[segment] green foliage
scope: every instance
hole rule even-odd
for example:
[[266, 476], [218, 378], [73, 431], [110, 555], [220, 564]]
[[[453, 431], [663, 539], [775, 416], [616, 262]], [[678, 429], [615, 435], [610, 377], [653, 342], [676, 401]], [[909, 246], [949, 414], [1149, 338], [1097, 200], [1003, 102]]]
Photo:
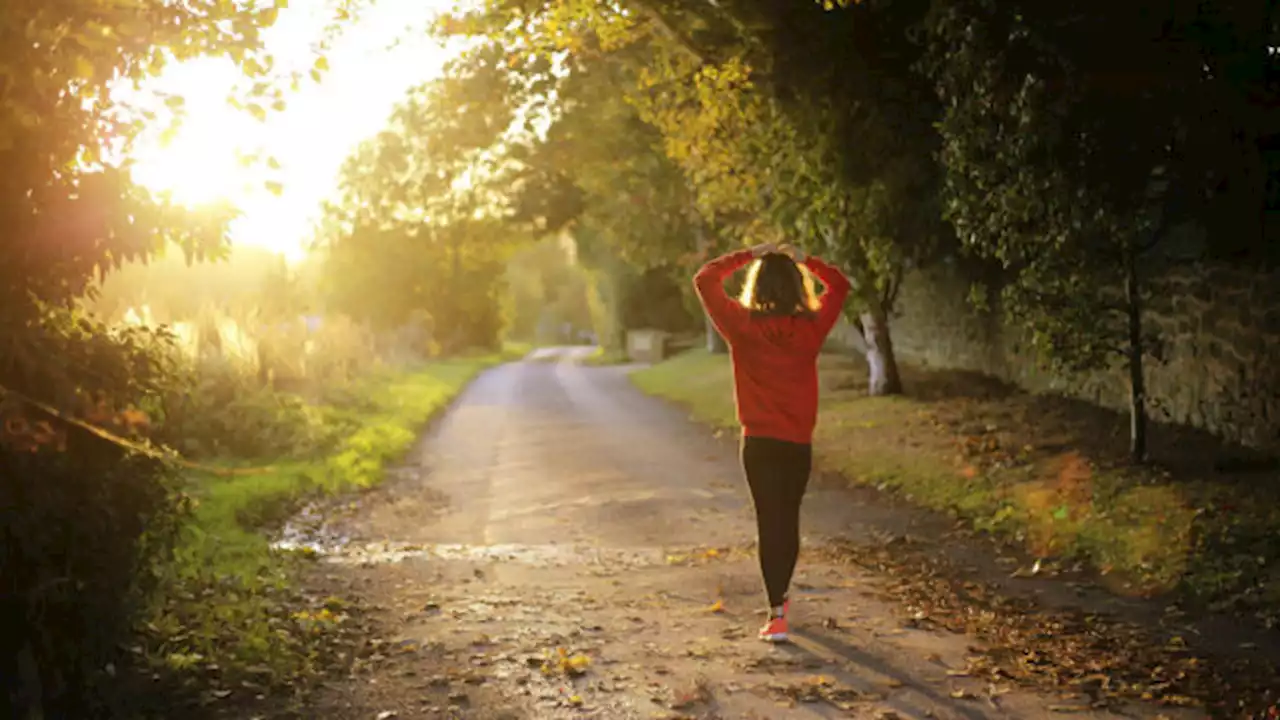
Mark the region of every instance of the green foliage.
[[[930, 103], [921, 96], [911, 74], [893, 75], [884, 63], [873, 63], [874, 73], [863, 69], [868, 60], [838, 62], [832, 55], [889, 53], [874, 36], [863, 38], [862, 23], [855, 24], [864, 43], [850, 43], [839, 31], [849, 29], [850, 18], [813, 17], [803, 3], [794, 5], [793, 24], [817, 35], [805, 39], [807, 66], [794, 54], [783, 54], [781, 47], [797, 41], [764, 29], [743, 39], [743, 49], [715, 63], [671, 47], [642, 75], [644, 92], [635, 100], [646, 118], [664, 131], [667, 153], [684, 168], [698, 192], [701, 212], [750, 241], [782, 233], [786, 239], [822, 254], [846, 269], [857, 282], [863, 308], [890, 308], [903, 265], [928, 259], [945, 232], [936, 215], [928, 213], [933, 192], [935, 135], [928, 124]], [[759, 50], [762, 38], [781, 46], [769, 51]], [[908, 89], [881, 88], [876, 84], [909, 85]], [[818, 40], [830, 53], [811, 46]], [[864, 11], [840, 10], [840, 16]]]
[[156, 439], [194, 459], [240, 458], [246, 460], [307, 454], [323, 447], [327, 440], [323, 412], [292, 393], [278, 392], [261, 382], [256, 374], [249, 375], [225, 362], [207, 360], [176, 375], [174, 389], [165, 394], [160, 409], [162, 421]]
[[626, 97], [636, 87], [634, 59], [625, 54], [610, 56], [570, 56], [556, 88], [557, 104], [546, 132], [520, 157], [525, 207], [539, 208], [551, 203], [530, 197], [568, 184], [575, 193], [579, 211], [574, 215], [562, 214], [562, 219], [572, 219], [582, 261], [589, 266], [598, 266], [597, 257], [612, 253], [637, 269], [665, 265], [696, 250], [698, 223], [694, 196], [679, 167], [664, 154], [662, 137], [656, 128], [645, 122]]
[[[936, 5], [927, 22], [929, 53], [925, 64], [946, 110], [939, 125], [944, 141], [941, 157], [946, 174], [946, 214], [970, 251], [999, 263], [1009, 272], [1002, 305], [1015, 321], [1024, 324], [1047, 359], [1069, 370], [1097, 369], [1130, 351], [1130, 310], [1140, 312], [1141, 288], [1129, 299], [1121, 294], [1131, 272], [1146, 277], [1171, 260], [1202, 255], [1203, 249], [1174, 238], [1175, 231], [1190, 221], [1217, 236], [1255, 235], [1258, 230], [1239, 226], [1242, 205], [1260, 205], [1262, 184], [1242, 180], [1259, 159], [1227, 149], [1233, 133], [1256, 134], [1256, 112], [1242, 110], [1241, 95], [1261, 89], [1228, 69], [1248, 52], [1218, 45], [1223, 37], [1240, 32], [1239, 40], [1253, 42], [1253, 71], [1261, 78], [1266, 42], [1242, 29], [1231, 30], [1216, 4], [1087, 4], [1081, 8], [1004, 6], [984, 0], [960, 0]], [[1230, 190], [1220, 184], [1222, 176], [1242, 178]], [[1228, 215], [1236, 226], [1221, 224]]]
[[437, 344], [447, 353], [472, 346], [496, 347], [501, 333], [502, 269], [513, 247], [521, 238], [499, 220], [504, 212], [501, 197], [486, 192], [488, 176], [501, 171], [488, 152], [510, 125], [513, 110], [501, 103], [500, 73], [495, 58], [470, 56], [475, 61], [465, 67], [465, 75], [448, 77], [412, 90], [395, 111], [387, 129], [362, 145], [344, 166], [341, 178], [342, 200], [329, 208], [324, 243], [327, 252], [325, 276], [331, 307], [384, 330], [414, 323], [427, 326]]
[[[0, 442], [0, 508], [0, 534], [4, 539], [0, 560], [0, 603], [4, 604], [0, 676], [15, 684], [32, 672], [40, 676], [40, 686], [23, 688], [29, 702], [41, 702], [51, 716], [83, 716], [99, 703], [104, 680], [102, 669], [114, 655], [139, 607], [139, 594], [154, 586], [153, 571], [172, 543], [182, 507], [172, 472], [161, 463], [132, 453], [33, 408], [6, 389], [0, 388], [0, 414], [5, 420]], [[36, 336], [46, 357], [59, 358], [86, 378], [78, 392], [60, 381], [66, 367], [26, 373], [22, 391], [106, 424], [113, 421], [119, 408], [159, 398], [167, 368], [164, 355], [155, 349], [165, 343], [163, 335], [140, 329], [110, 331], [86, 317], [65, 312], [48, 312], [43, 319], [48, 332]], [[18, 711], [10, 707], [12, 684], [0, 693], [0, 709]]]

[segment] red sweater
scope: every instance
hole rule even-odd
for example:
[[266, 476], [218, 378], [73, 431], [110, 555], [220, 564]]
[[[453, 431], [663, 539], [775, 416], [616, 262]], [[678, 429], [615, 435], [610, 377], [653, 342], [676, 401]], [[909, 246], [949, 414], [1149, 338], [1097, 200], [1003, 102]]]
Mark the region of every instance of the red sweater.
[[730, 347], [734, 376], [737, 414], [744, 435], [771, 438], [805, 444], [810, 443], [816, 422], [818, 398], [817, 358], [826, 337], [839, 317], [851, 284], [839, 270], [815, 258], [807, 258], [803, 264], [826, 286], [818, 312], [810, 316], [756, 316], [725, 292], [723, 282], [754, 259], [751, 250], [745, 249], [712, 260], [701, 268], [694, 278], [695, 288], [709, 316]]

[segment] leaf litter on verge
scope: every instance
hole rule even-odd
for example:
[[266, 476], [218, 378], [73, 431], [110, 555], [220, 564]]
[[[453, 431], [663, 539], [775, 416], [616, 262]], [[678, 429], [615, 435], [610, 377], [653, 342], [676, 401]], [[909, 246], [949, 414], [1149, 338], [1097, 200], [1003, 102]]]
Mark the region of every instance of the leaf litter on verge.
[[1116, 707], [1121, 700], [1149, 700], [1172, 706], [1208, 705], [1215, 711], [1261, 710], [1275, 701], [1274, 679], [1280, 671], [1264, 658], [1241, 658], [1225, 663], [1208, 662], [1190, 651], [1184, 644], [1160, 642], [1142, 627], [1080, 610], [1044, 609], [1028, 598], [1007, 595], [991, 584], [972, 581], [939, 554], [915, 543], [897, 542], [869, 546], [837, 540], [820, 551], [841, 563], [852, 563], [876, 572], [884, 581], [880, 596], [901, 608], [907, 624], [922, 629], [940, 629], [975, 635], [989, 647], [971, 647], [966, 675], [1003, 683], [1011, 680], [1058, 689], [1075, 688], [1095, 697], [1094, 708]]

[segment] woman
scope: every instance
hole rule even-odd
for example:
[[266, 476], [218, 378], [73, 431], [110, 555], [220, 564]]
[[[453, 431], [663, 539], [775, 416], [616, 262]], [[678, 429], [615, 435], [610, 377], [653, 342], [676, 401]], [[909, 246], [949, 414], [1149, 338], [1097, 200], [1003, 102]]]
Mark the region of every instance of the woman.
[[[788, 590], [799, 553], [799, 512], [812, 464], [811, 440], [817, 413], [818, 389], [816, 361], [822, 345], [841, 312], [851, 286], [840, 271], [816, 258], [805, 258], [799, 250], [770, 243], [734, 252], [710, 261], [695, 275], [694, 284], [705, 310], [730, 347], [734, 376], [737, 413], [742, 429], [741, 459], [753, 501], [758, 525], [758, 553], [769, 605], [769, 618], [758, 634], [765, 641], [780, 642], [787, 640]], [[729, 297], [722, 284], [729, 276], [746, 265], [751, 265], [739, 300]], [[801, 264], [819, 278], [827, 290], [817, 299], [810, 276], [801, 269]]]

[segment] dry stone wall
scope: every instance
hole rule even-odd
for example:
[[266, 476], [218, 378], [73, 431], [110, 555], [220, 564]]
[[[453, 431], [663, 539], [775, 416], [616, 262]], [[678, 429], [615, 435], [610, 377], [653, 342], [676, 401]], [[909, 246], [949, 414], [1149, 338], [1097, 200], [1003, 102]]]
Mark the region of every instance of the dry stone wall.
[[[1147, 377], [1154, 418], [1202, 428], [1235, 442], [1280, 454], [1280, 275], [1219, 267], [1182, 270], [1153, 279], [1153, 295], [1145, 319], [1164, 339], [1164, 362], [1149, 364]], [[892, 329], [895, 348], [902, 359], [919, 365], [977, 371], [1009, 381], [1035, 392], [1057, 392], [1120, 410], [1127, 408], [1128, 386], [1124, 368], [1064, 378], [1040, 369], [1017, 332], [1002, 324], [999, 311], [979, 312], [967, 300], [974, 275], [957, 263], [944, 263], [925, 272], [914, 273], [905, 279]]]

